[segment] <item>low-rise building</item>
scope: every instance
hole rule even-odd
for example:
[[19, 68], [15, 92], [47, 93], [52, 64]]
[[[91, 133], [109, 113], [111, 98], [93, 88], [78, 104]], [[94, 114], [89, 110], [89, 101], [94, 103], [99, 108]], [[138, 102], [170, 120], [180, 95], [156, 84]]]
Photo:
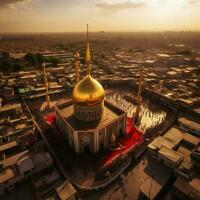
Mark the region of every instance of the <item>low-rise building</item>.
[[17, 104], [5, 105], [4, 106], [0, 108], [0, 116], [5, 117], [11, 115], [13, 115], [18, 116], [21, 112], [22, 114], [22, 107], [20, 103], [15, 103]]
[[63, 182], [63, 183], [56, 187], [55, 192], [50, 196], [45, 199], [46, 200], [75, 200], [76, 198], [76, 190], [71, 183], [67, 180]]
[[26, 151], [24, 151], [7, 158], [0, 161], [0, 167], [1, 165], [0, 172], [0, 195], [2, 195], [6, 192], [10, 191], [10, 190], [15, 188], [16, 184], [23, 180], [26, 177], [32, 174], [36, 174], [43, 170], [47, 169], [53, 165], [53, 160], [48, 152], [37, 152], [37, 153]]
[[178, 119], [179, 123], [179, 127], [180, 129], [191, 133], [195, 135], [200, 136], [200, 124], [199, 124], [195, 122], [182, 117]]
[[183, 200], [199, 200], [200, 198], [200, 179], [193, 179], [190, 181], [187, 180], [182, 178], [177, 178], [177, 179], [174, 184], [174, 198], [177, 198]]
[[[187, 178], [189, 178], [192, 174], [191, 172], [193, 168], [194, 164], [194, 163], [191, 156], [193, 151], [195, 153], [195, 149], [197, 149], [200, 143], [200, 138], [197, 137], [188, 133], [179, 130], [179, 129], [175, 128], [171, 128], [165, 135], [161, 136], [159, 136], [152, 141], [148, 146], [148, 150], [151, 154], [152, 155], [158, 159], [163, 161], [163, 163], [171, 168], [173, 168], [175, 173]], [[198, 154], [193, 153], [196, 155]]]

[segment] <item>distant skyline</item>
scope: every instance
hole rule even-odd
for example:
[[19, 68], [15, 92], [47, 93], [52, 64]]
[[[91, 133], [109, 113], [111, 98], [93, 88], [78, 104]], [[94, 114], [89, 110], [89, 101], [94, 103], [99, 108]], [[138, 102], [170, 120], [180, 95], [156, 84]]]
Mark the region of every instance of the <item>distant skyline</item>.
[[0, 33], [19, 32], [81, 32], [85, 31], [87, 22], [90, 24], [90, 31], [121, 31], [125, 32], [138, 31], [200, 31], [200, 0], [71, 0], [10, 0], [0, 0]]

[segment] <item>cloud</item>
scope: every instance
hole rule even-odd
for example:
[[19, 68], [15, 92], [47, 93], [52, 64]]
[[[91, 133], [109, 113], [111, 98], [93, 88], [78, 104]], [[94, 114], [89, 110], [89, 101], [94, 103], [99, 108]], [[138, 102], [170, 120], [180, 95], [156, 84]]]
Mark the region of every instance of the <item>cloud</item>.
[[29, 0], [0, 0], [0, 6], [9, 6], [9, 5], [21, 2], [21, 3]]
[[121, 10], [134, 9], [144, 7], [146, 6], [146, 3], [144, 2], [138, 2], [124, 1], [126, 2], [118, 3], [105, 3], [107, 2], [98, 3], [94, 4], [97, 5], [95, 6], [101, 9], [105, 12], [108, 13], [113, 12], [117, 12]]

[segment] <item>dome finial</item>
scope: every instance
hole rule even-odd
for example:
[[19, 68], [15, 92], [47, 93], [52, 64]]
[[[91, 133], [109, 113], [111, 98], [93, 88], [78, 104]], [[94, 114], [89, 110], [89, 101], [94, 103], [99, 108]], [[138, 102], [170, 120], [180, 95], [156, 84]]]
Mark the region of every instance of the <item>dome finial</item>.
[[87, 71], [87, 75], [90, 75], [90, 69], [91, 71], [90, 64], [91, 58], [90, 54], [89, 41], [89, 37], [88, 24], [87, 25], [87, 44], [86, 55], [86, 59]]

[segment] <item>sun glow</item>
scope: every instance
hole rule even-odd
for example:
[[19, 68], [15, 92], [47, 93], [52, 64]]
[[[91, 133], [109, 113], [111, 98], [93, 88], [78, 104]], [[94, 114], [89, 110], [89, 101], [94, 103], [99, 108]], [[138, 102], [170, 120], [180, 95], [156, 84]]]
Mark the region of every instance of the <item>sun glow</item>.
[[[187, 19], [190, 18], [190, 14], [187, 9], [187, 5], [185, 1], [186, 0], [150, 0], [152, 1], [148, 1], [148, 6], [149, 8], [147, 12], [149, 13], [147, 14], [150, 20], [149, 19], [149, 24], [151, 24], [152, 28], [153, 29], [157, 30], [158, 29], [168, 29], [177, 30], [181, 28], [179, 27], [186, 27], [185, 22], [187, 22]], [[184, 13], [183, 11], [184, 9]]]
[[185, 8], [186, 4], [185, 0], [150, 0], [152, 1], [148, 1], [148, 3], [151, 9], [156, 13], [164, 16], [165, 15], [169, 15], [172, 11], [173, 13], [177, 12], [178, 13], [184, 11], [181, 9]]

